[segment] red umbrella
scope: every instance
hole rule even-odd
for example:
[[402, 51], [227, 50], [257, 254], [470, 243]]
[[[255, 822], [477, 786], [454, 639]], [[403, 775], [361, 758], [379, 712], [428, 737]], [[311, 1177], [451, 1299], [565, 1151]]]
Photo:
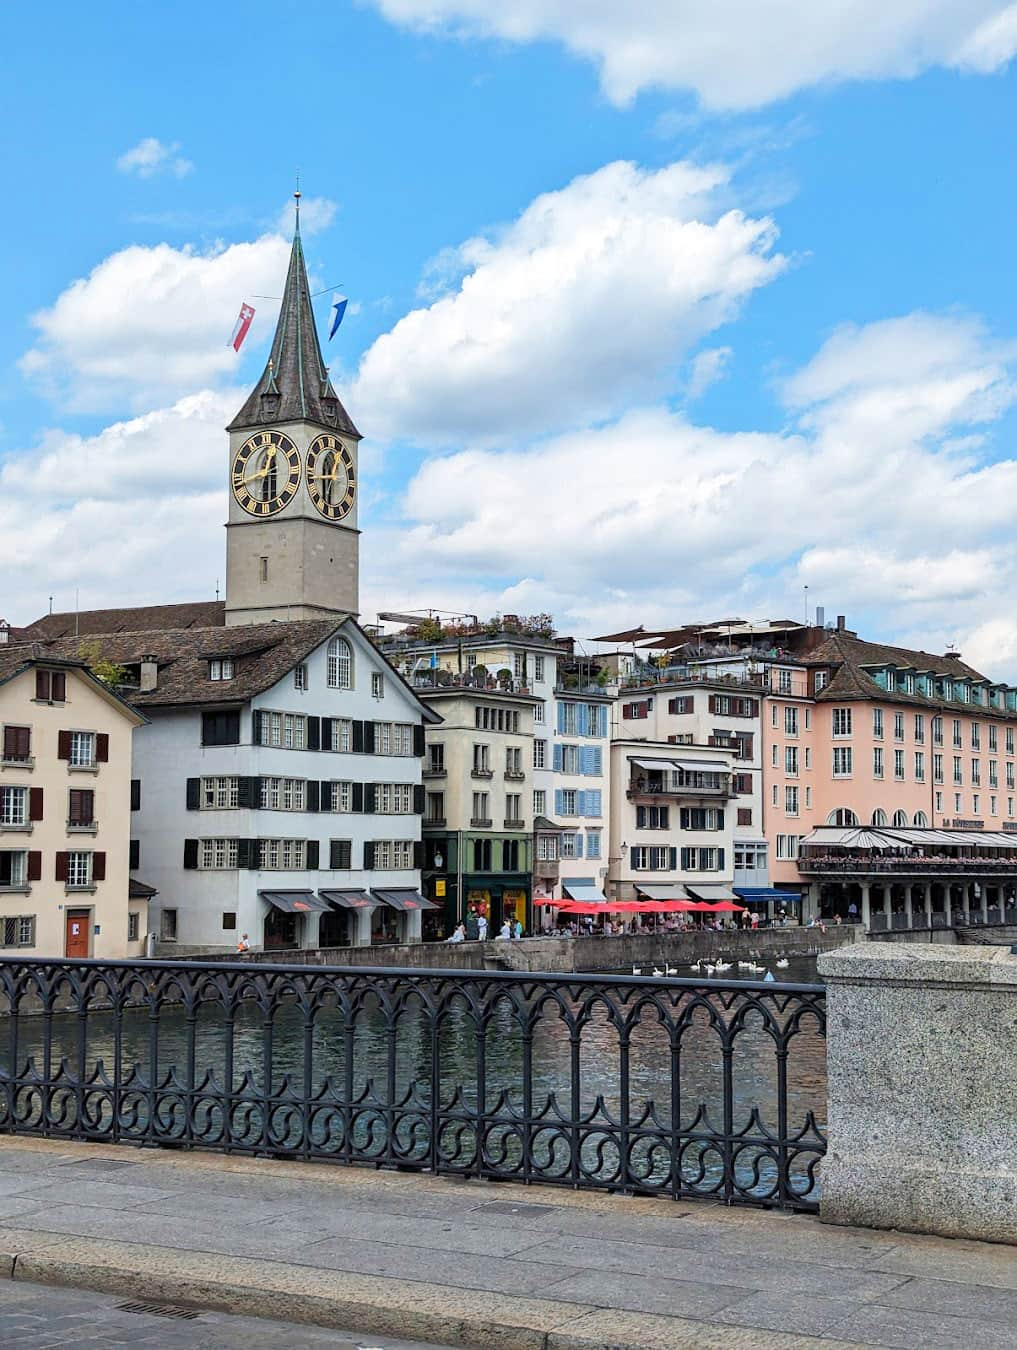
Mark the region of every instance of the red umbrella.
[[744, 907], [729, 901], [720, 901], [715, 903], [701, 905], [700, 908], [714, 912], [742, 912]]

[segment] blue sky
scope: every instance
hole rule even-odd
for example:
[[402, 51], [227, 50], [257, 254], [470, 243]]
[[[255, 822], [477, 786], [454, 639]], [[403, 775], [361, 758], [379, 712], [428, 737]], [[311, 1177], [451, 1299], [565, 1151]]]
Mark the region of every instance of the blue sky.
[[953, 641], [995, 673], [1017, 677], [1012, 496], [1017, 279], [1013, 265], [1017, 10], [1002, 0], [904, 0], [884, 33], [873, 0], [849, 0], [842, 33], [825, 33], [811, 6], [718, 0], [720, 47], [695, 3], [638, 1], [622, 16], [598, 0], [524, 0], [508, 11], [485, 0], [378, 0], [374, 3], [202, 5], [15, 8], [7, 15], [3, 166], [10, 204], [1, 224], [5, 318], [0, 340], [0, 614], [28, 622], [54, 594], [61, 608], [206, 596], [222, 573], [227, 417], [262, 366], [275, 314], [266, 300], [240, 361], [223, 356], [239, 301], [282, 288], [284, 209], [298, 169], [310, 209], [307, 254], [319, 284], [339, 282], [354, 303], [329, 356], [364, 440], [364, 608], [552, 609], [581, 638], [626, 623], [799, 613], [803, 589], [871, 634], [935, 646]]

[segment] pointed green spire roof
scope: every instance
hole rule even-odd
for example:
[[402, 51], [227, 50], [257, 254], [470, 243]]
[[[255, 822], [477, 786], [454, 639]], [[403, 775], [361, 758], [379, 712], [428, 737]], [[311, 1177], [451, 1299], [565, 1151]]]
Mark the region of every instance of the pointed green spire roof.
[[286, 282], [276, 331], [263, 375], [228, 428], [232, 430], [303, 420], [307, 420], [360, 439], [360, 435], [338, 398], [323, 360], [315, 324], [299, 227], [299, 197], [296, 224]]

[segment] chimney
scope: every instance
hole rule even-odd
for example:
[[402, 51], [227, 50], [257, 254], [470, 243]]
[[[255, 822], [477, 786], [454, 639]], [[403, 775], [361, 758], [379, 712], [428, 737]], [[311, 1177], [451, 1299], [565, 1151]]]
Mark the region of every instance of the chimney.
[[815, 612], [815, 627], [822, 629], [825, 625], [825, 607], [821, 606], [817, 606]]
[[157, 658], [153, 655], [146, 655], [141, 657], [140, 664], [140, 673], [139, 692], [144, 693], [153, 691], [157, 688], [158, 680], [158, 667]]
[[846, 627], [846, 616], [842, 615], [838, 615], [836, 619], [836, 627], [838, 631], [844, 631]]

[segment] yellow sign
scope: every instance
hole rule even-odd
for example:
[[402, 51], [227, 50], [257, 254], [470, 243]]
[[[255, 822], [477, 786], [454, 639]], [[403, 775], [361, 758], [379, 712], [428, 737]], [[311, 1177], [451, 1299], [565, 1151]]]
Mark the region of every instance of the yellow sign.
[[446, 896], [446, 879], [436, 879], [435, 884], [435, 897], [442, 898]]

